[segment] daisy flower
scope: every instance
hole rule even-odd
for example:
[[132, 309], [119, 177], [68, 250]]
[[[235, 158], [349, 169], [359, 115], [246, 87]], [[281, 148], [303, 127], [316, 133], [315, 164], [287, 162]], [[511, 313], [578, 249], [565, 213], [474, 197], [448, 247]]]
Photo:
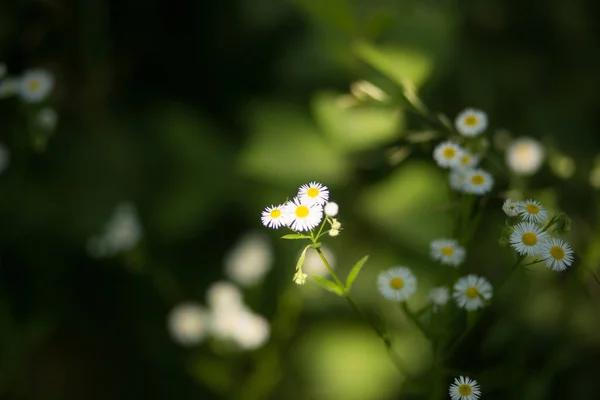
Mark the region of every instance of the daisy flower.
[[186, 302], [178, 305], [172, 309], [168, 316], [167, 325], [170, 334], [174, 341], [184, 346], [192, 346], [200, 343], [205, 337], [208, 331], [209, 321], [208, 312], [200, 305], [194, 302]]
[[298, 197], [302, 203], [310, 204], [317, 203], [323, 205], [328, 201], [329, 197], [329, 191], [327, 187], [319, 183], [315, 182], [311, 182], [311, 183], [303, 185], [299, 188]]
[[26, 71], [21, 78], [20, 95], [24, 101], [31, 103], [36, 103], [45, 99], [53, 89], [54, 85], [54, 78], [52, 74], [45, 70], [38, 69]]
[[550, 268], [555, 271], [563, 271], [572, 265], [574, 259], [573, 256], [573, 251], [570, 245], [566, 241], [556, 238], [549, 238], [542, 247], [540, 253], [539, 253], [548, 268]]
[[339, 208], [338, 204], [334, 202], [328, 202], [324, 207], [324, 211], [326, 215], [330, 217], [334, 217], [338, 214]]
[[548, 213], [544, 207], [537, 201], [530, 199], [530, 200], [519, 202], [517, 206], [519, 214], [525, 221], [529, 221], [537, 223], [541, 223], [545, 221], [548, 215]]
[[512, 142], [507, 149], [506, 154], [506, 163], [511, 170], [517, 174], [522, 175], [531, 175], [538, 171], [542, 165], [544, 158], [544, 147], [537, 141], [530, 138], [519, 138]]
[[465, 173], [465, 178], [463, 186], [464, 192], [477, 195], [482, 195], [491, 191], [494, 181], [491, 175], [487, 172], [481, 169], [475, 169], [471, 170], [467, 170]]
[[467, 173], [467, 169], [461, 168], [455, 168], [450, 171], [449, 178], [449, 183], [451, 188], [459, 192], [463, 192], [465, 187], [465, 181]]
[[510, 199], [506, 199], [504, 203], [503, 204], [502, 209], [507, 216], [512, 217], [517, 216], [519, 213], [519, 204], [518, 202], [514, 202]]
[[482, 111], [474, 109], [467, 109], [463, 111], [456, 117], [455, 124], [457, 131], [462, 135], [468, 137], [473, 137], [478, 135], [482, 133], [487, 127], [487, 123], [488, 123], [486, 114]]
[[453, 296], [459, 307], [463, 308], [470, 311], [483, 308], [485, 304], [484, 301], [490, 301], [493, 291], [491, 284], [484, 278], [471, 274], [461, 278], [455, 283]]
[[514, 230], [509, 239], [511, 245], [520, 255], [535, 255], [540, 253], [542, 247], [549, 237], [548, 233], [544, 232], [541, 227], [534, 223], [530, 222], [522, 222], [514, 226]]
[[446, 141], [437, 145], [434, 151], [433, 156], [438, 165], [445, 168], [454, 167], [458, 166], [461, 158], [464, 151], [455, 143], [450, 141]]
[[323, 216], [323, 212], [322, 208], [319, 204], [315, 203], [310, 204], [302, 202], [299, 198], [295, 198], [284, 205], [284, 219], [287, 226], [296, 231], [307, 231], [312, 229], [318, 225], [322, 220]]
[[378, 289], [384, 298], [401, 302], [409, 298], [417, 289], [417, 281], [409, 268], [400, 266], [393, 267], [381, 272], [378, 277]]
[[225, 272], [230, 279], [241, 286], [253, 286], [261, 283], [264, 279], [267, 273], [271, 270], [273, 262], [273, 253], [270, 242], [266, 236], [261, 233], [252, 232], [244, 235], [225, 256], [224, 261], [224, 266]]
[[435, 287], [430, 290], [429, 297], [433, 305], [433, 311], [436, 312], [438, 311], [438, 307], [444, 306], [448, 301], [450, 297], [449, 288], [445, 287]]
[[478, 400], [481, 395], [481, 391], [478, 382], [468, 377], [459, 376], [459, 378], [455, 378], [454, 383], [450, 385], [449, 390], [449, 394], [452, 400]]
[[456, 267], [461, 264], [464, 260], [466, 253], [465, 249], [459, 245], [457, 240], [451, 239], [438, 239], [431, 242], [430, 247], [430, 253], [432, 258], [439, 261], [443, 264], [450, 265]]
[[459, 166], [465, 168], [472, 168], [476, 166], [479, 162], [479, 158], [471, 153], [467, 151], [464, 151], [464, 152], [460, 158], [459, 162]]
[[282, 226], [285, 226], [284, 209], [284, 205], [280, 205], [274, 206], [269, 207], [266, 207], [263, 211], [261, 217], [262, 224], [266, 227], [274, 229], [278, 229]]

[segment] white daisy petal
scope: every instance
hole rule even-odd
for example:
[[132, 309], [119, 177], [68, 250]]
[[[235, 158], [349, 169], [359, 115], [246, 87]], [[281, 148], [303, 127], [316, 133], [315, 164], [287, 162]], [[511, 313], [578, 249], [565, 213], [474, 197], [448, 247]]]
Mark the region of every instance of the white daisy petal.
[[457, 144], [448, 140], [437, 145], [434, 151], [433, 156], [438, 165], [444, 168], [448, 168], [455, 167], [459, 166], [460, 160], [463, 154], [464, 150]]
[[478, 382], [468, 377], [459, 376], [459, 378], [455, 378], [454, 383], [450, 385], [449, 390], [449, 394], [452, 400], [478, 400], [481, 395], [481, 391], [480, 386]]
[[541, 248], [539, 255], [541, 256], [547, 267], [555, 271], [563, 271], [567, 269], [567, 267], [571, 266], [574, 260], [573, 254], [574, 253], [569, 243], [561, 239], [555, 238], [549, 238]]
[[484, 278], [471, 274], [461, 278], [455, 283], [454, 288], [453, 297], [459, 307], [463, 308], [470, 311], [485, 307], [485, 301], [489, 301], [492, 297], [493, 291], [492, 285]]
[[443, 264], [449, 265], [457, 267], [464, 261], [466, 254], [465, 249], [459, 245], [458, 241], [453, 239], [438, 239], [431, 242], [430, 247], [430, 254], [433, 259], [439, 261]]
[[323, 218], [323, 211], [321, 206], [317, 202], [309, 203], [303, 203], [299, 198], [295, 198], [284, 205], [284, 218], [285, 224], [295, 231], [308, 231], [319, 225]]
[[400, 302], [408, 299], [417, 289], [417, 281], [410, 269], [402, 266], [398, 266], [387, 269], [381, 272], [378, 277], [378, 289], [384, 298]]
[[466, 137], [473, 137], [479, 135], [484, 132], [487, 127], [488, 122], [487, 119], [487, 115], [482, 111], [474, 109], [467, 109], [463, 111], [456, 117], [455, 124], [457, 131], [462, 135]]
[[537, 201], [530, 199], [522, 202], [519, 202], [517, 206], [520, 215], [525, 221], [529, 221], [534, 222], [539, 224], [544, 222], [548, 218], [548, 213], [544, 207]]
[[466, 193], [478, 195], [482, 195], [491, 191], [493, 187], [494, 181], [491, 175], [487, 172], [481, 169], [468, 169], [465, 173], [465, 177], [463, 185], [463, 189]]
[[280, 205], [274, 206], [273, 205], [264, 209], [261, 216], [261, 221], [264, 226], [269, 228], [276, 229], [280, 228], [281, 226], [285, 226], [284, 209], [284, 205]]
[[329, 191], [327, 187], [317, 182], [313, 182], [301, 186], [298, 192], [298, 197], [300, 201], [306, 204], [319, 203], [317, 204], [324, 205], [328, 201], [329, 197]]
[[513, 227], [514, 230], [509, 239], [511, 245], [520, 255], [535, 255], [539, 254], [543, 246], [549, 237], [548, 233], [544, 232], [542, 228], [536, 224], [531, 222], [521, 222]]

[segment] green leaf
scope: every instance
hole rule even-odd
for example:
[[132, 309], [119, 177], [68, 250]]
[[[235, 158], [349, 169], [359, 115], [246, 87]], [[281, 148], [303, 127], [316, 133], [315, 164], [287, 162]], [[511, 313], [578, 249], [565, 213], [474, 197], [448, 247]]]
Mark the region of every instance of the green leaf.
[[322, 277], [316, 275], [312, 275], [316, 283], [324, 289], [335, 294], [339, 296], [343, 296], [346, 294], [345, 293], [344, 289], [339, 286], [335, 283], [329, 280]]
[[295, 3], [314, 18], [324, 24], [348, 35], [355, 35], [358, 29], [358, 25], [354, 10], [351, 1], [347, 0], [292, 0]]
[[412, 83], [417, 88], [421, 86], [428, 78], [432, 70], [433, 64], [431, 58], [427, 56], [423, 53], [413, 49], [409, 49], [396, 46], [392, 47], [375, 46], [368, 42], [362, 41], [355, 46], [354, 51], [359, 57], [393, 81], [401, 86], [405, 85], [407, 81]]
[[292, 234], [287, 234], [281, 237], [283, 239], [295, 240], [300, 239], [310, 239], [310, 237], [308, 236], [296, 233]]
[[301, 269], [304, 263], [306, 255], [307, 250], [310, 248], [311, 248], [312, 245], [307, 245], [302, 252], [297, 262], [296, 267], [296, 271], [297, 271]]
[[360, 259], [352, 268], [347, 278], [346, 285], [346, 291], [350, 291], [354, 282], [367, 260], [368, 260], [369, 256], [367, 255]]

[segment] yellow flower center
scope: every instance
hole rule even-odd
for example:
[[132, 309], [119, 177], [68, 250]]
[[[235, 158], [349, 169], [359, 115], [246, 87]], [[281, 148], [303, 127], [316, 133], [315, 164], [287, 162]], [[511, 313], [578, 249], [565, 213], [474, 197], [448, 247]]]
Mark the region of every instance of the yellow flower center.
[[537, 235], [531, 232], [528, 232], [522, 235], [522, 241], [525, 245], [530, 246], [532, 246], [536, 244], [537, 242]]
[[297, 217], [302, 218], [306, 218], [309, 214], [309, 209], [307, 206], [301, 205], [297, 207], [296, 206], [295, 214]]
[[441, 251], [442, 255], [447, 256], [452, 256], [453, 252], [454, 252], [452, 247], [445, 247], [441, 249]]
[[481, 175], [474, 175], [471, 179], [472, 183], [475, 185], [481, 185], [485, 182], [485, 178]]
[[536, 205], [531, 203], [526, 205], [526, 209], [528, 213], [533, 214], [537, 214], [540, 212], [540, 208]]
[[390, 280], [390, 287], [393, 289], [398, 290], [403, 288], [404, 286], [404, 281], [400, 278], [396, 277]]
[[461, 396], [468, 396], [472, 394], [472, 388], [470, 385], [466, 384], [461, 384], [458, 389], [459, 392]]
[[446, 158], [450, 159], [455, 157], [456, 155], [456, 151], [455, 149], [451, 147], [446, 147], [448, 148], [444, 149], [443, 156]]
[[466, 155], [462, 157], [461, 162], [462, 165], [466, 165], [470, 163], [471, 159], [471, 157], [467, 155]]
[[36, 79], [35, 79], [28, 82], [28, 89], [33, 92], [38, 91], [41, 85], [40, 81]]
[[319, 196], [319, 189], [314, 187], [313, 187], [309, 189], [308, 188], [307, 195], [312, 198]]
[[275, 219], [281, 216], [281, 211], [279, 209], [275, 209], [270, 212], [270, 217], [274, 219]]
[[464, 120], [465, 125], [469, 126], [473, 126], [477, 125], [478, 121], [477, 117], [473, 115], [469, 115], [471, 116], [467, 116]]
[[550, 251], [551, 256], [555, 259], [557, 260], [561, 260], [564, 258], [565, 254], [564, 250], [562, 247], [558, 246], [553, 246]]
[[478, 292], [477, 288], [473, 287], [468, 287], [465, 292], [466, 296], [470, 299], [474, 299], [478, 297]]

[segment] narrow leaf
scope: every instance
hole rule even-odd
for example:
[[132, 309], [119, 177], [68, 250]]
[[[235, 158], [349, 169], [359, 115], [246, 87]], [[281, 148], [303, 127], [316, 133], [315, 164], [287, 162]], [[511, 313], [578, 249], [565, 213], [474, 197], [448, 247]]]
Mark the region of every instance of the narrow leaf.
[[350, 291], [351, 288], [353, 284], [365, 263], [368, 260], [369, 256], [367, 255], [360, 259], [352, 268], [347, 278], [346, 285], [346, 291]]
[[310, 245], [309, 245], [305, 247], [300, 256], [297, 262], [296, 269], [296, 271], [301, 270], [302, 267], [304, 263], [307, 250], [312, 246]]
[[344, 289], [339, 286], [335, 283], [329, 280], [324, 278], [317, 275], [312, 275], [316, 283], [324, 289], [335, 294], [339, 296], [344, 296]]
[[296, 233], [292, 234], [287, 234], [281, 237], [283, 239], [291, 239], [289, 240], [296, 239], [310, 239], [310, 237], [308, 236]]

